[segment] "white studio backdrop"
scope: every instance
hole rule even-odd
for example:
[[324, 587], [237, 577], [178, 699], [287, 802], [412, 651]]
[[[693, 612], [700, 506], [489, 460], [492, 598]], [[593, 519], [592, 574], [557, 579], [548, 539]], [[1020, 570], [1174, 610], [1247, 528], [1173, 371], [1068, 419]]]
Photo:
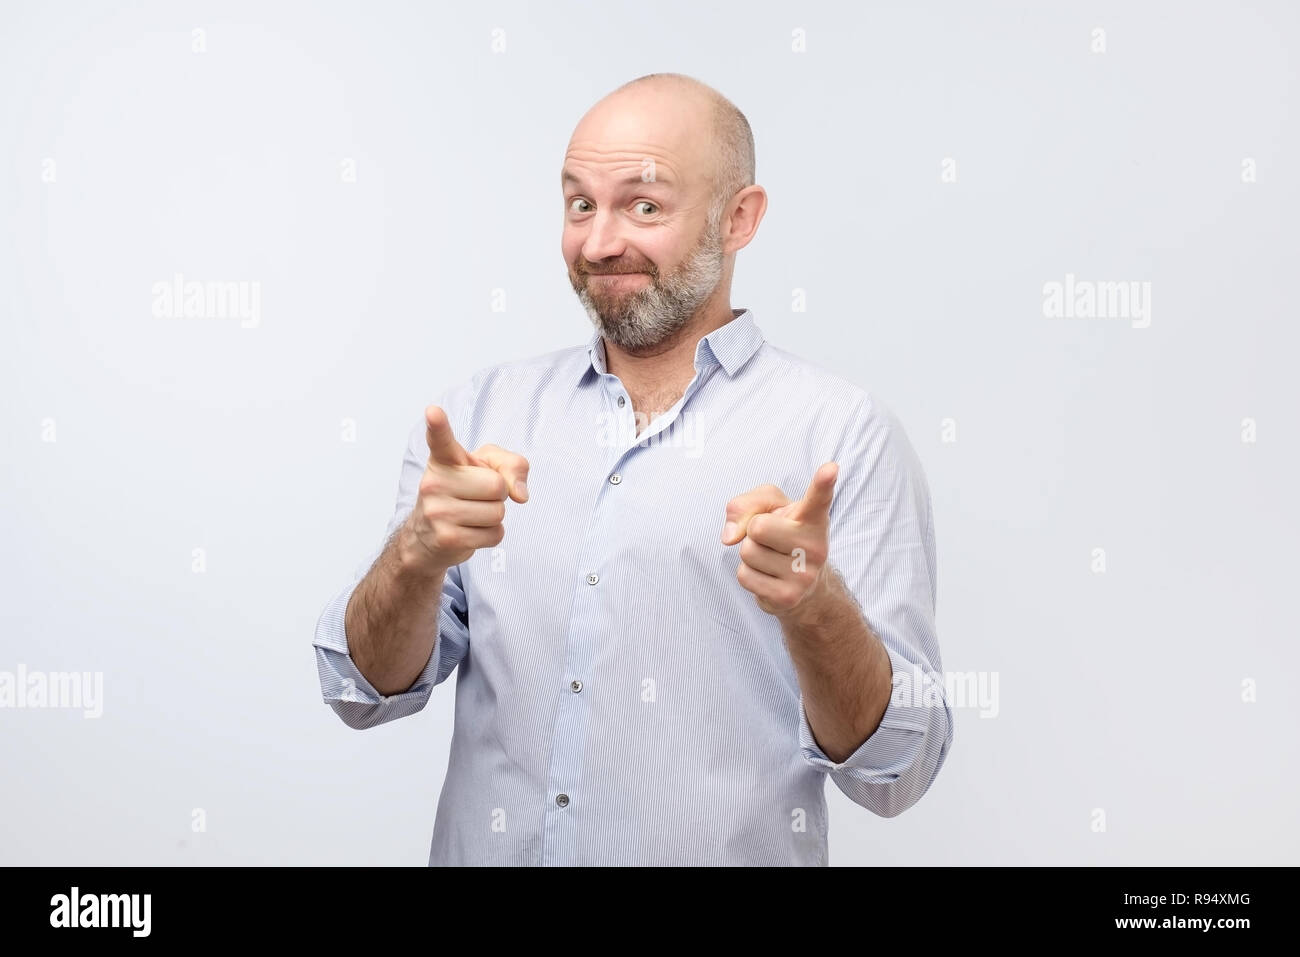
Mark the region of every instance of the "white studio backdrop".
[[[13, 697], [0, 711], [0, 864], [425, 864], [452, 728], [453, 678], [419, 715], [362, 733], [347, 729], [320, 700], [311, 639], [319, 611], [378, 542], [391, 512], [406, 434], [439, 390], [486, 365], [585, 342], [592, 328], [568, 284], [560, 251], [562, 152], [581, 113], [617, 85], [651, 71], [685, 72], [718, 88], [748, 115], [770, 207], [755, 242], [739, 255], [732, 304], [751, 308], [767, 339], [852, 379], [895, 409], [922, 460], [935, 504], [942, 667], [984, 690], [958, 708], [954, 746], [931, 792], [898, 819], [876, 819], [828, 784], [831, 864], [1297, 864], [1296, 651], [1297, 321], [1300, 17], [1294, 4], [675, 3], [5, 3], [0, 6], [0, 497], [0, 675], [78, 673], [102, 681], [94, 708], [48, 707]], [[244, 313], [198, 319], [166, 304], [166, 286], [191, 280], [244, 282]]]

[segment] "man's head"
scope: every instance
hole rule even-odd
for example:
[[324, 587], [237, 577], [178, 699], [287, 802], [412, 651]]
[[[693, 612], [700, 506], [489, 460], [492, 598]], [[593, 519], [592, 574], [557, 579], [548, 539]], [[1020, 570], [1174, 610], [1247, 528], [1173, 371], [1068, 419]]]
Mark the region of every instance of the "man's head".
[[580, 121], [571, 138], [562, 170], [565, 217], [562, 245], [571, 283], [600, 334], [631, 354], [652, 354], [659, 351], [706, 306], [717, 303], [727, 313], [735, 252], [750, 241], [767, 205], [764, 190], [754, 185], [754, 146], [749, 123], [730, 101], [706, 85], [680, 74], [652, 74], [627, 83], [597, 103]]

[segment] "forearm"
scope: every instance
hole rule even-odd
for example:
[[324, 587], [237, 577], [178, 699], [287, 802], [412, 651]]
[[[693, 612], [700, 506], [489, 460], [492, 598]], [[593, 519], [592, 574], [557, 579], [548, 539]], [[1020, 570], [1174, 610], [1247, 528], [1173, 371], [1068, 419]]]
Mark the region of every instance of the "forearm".
[[798, 676], [808, 722], [819, 746], [829, 759], [838, 763], [848, 758], [875, 732], [888, 707], [892, 681], [892, 667], [887, 650], [865, 620], [860, 609], [836, 572], [827, 566], [821, 585], [788, 615], [780, 618], [787, 645]]
[[357, 668], [380, 694], [389, 695], [406, 691], [421, 673], [432, 654], [438, 632], [442, 588], [446, 570], [425, 568], [415, 560], [419, 546], [411, 541], [407, 526], [402, 525], [353, 593], [345, 610], [345, 628], [349, 652]]

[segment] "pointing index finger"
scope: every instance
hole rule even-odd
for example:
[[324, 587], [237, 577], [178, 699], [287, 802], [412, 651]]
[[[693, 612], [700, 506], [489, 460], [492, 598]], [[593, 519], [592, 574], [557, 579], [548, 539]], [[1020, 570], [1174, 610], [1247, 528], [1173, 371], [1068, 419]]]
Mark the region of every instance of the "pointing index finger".
[[432, 460], [443, 465], [472, 465], [469, 456], [454, 437], [447, 415], [439, 406], [433, 405], [426, 408], [426, 438]]
[[826, 462], [816, 471], [803, 498], [798, 502], [790, 517], [802, 523], [809, 524], [819, 523], [824, 524], [829, 521], [829, 514], [833, 498], [834, 488], [838, 475], [838, 465], [834, 462]]

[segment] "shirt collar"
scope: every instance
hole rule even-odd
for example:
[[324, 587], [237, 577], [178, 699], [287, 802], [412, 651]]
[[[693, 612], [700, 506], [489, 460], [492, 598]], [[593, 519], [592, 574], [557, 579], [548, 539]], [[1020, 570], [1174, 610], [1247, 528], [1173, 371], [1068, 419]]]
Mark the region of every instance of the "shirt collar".
[[[755, 323], [751, 309], [733, 310], [733, 318], [727, 323], [702, 337], [697, 344], [693, 367], [698, 372], [715, 363], [720, 365], [729, 376], [734, 376], [758, 350], [764, 341], [762, 333]], [[607, 373], [606, 355], [602, 336], [598, 330], [590, 338], [587, 350], [588, 362], [582, 364], [581, 376], [585, 377], [590, 370], [602, 375]]]

